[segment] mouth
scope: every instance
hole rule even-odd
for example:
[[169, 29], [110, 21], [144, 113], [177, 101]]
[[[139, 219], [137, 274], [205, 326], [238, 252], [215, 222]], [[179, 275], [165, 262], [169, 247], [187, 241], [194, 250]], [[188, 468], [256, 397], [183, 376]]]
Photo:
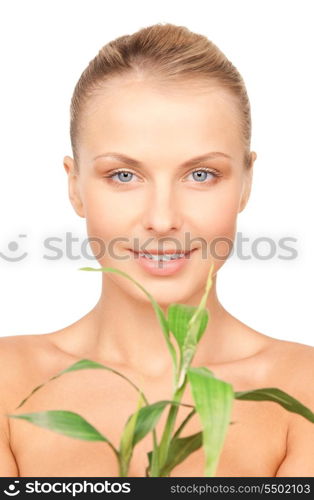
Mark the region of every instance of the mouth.
[[151, 250], [142, 252], [136, 251], [132, 249], [128, 249], [133, 253], [134, 253], [136, 257], [145, 258], [154, 261], [170, 261], [183, 259], [189, 257], [197, 248], [187, 251], [183, 251], [179, 252], [176, 250], [169, 250], [162, 252], [158, 252], [158, 250]]

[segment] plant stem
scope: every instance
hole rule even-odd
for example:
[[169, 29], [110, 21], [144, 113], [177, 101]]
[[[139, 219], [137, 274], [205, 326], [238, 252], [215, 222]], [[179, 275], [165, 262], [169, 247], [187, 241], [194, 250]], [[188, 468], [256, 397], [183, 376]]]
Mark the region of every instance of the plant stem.
[[159, 451], [156, 434], [156, 430], [154, 428], [153, 437], [154, 447], [153, 449], [152, 460], [150, 477], [159, 477]]
[[119, 477], [128, 477], [128, 473], [129, 463], [125, 463], [125, 461], [120, 459], [119, 462]]
[[189, 420], [193, 417], [196, 412], [196, 410], [194, 407], [193, 409], [187, 416], [181, 424], [173, 436], [173, 438], [175, 438], [179, 437], [180, 434], [183, 429]]
[[[170, 444], [176, 417], [179, 409], [179, 405], [171, 405], [164, 430], [161, 440], [159, 448], [159, 467], [161, 470], [166, 462]], [[187, 376], [184, 382], [180, 388], [176, 390], [172, 398], [173, 401], [180, 402], [186, 386], [187, 382]]]

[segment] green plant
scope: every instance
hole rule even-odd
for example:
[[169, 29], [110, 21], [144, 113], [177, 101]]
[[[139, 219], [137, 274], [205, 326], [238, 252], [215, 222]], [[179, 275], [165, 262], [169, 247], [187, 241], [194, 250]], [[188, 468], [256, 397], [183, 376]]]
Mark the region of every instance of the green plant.
[[[68, 372], [85, 369], [104, 369], [112, 372], [126, 380], [138, 393], [138, 401], [136, 410], [125, 423], [118, 450], [114, 447], [110, 440], [77, 413], [67, 411], [55, 410], [17, 415], [7, 414], [9, 418], [24, 419], [36, 425], [73, 438], [91, 441], [104, 441], [112, 448], [119, 465], [119, 477], [127, 477], [130, 462], [134, 448], [148, 433], [152, 432], [153, 442], [153, 450], [148, 453], [147, 477], [167, 477], [175, 467], [203, 445], [205, 457], [204, 477], [213, 477], [215, 473], [230, 421], [233, 400], [273, 401], [279, 404], [287, 410], [299, 414], [314, 424], [314, 413], [300, 402], [280, 389], [270, 387], [248, 391], [234, 392], [232, 385], [215, 377], [213, 373], [205, 367], [191, 367], [191, 363], [208, 322], [209, 312], [206, 308], [206, 303], [212, 283], [213, 264], [209, 272], [204, 294], [198, 307], [176, 304], [169, 305], [166, 317], [156, 301], [140, 284], [126, 273], [114, 268], [81, 268], [81, 270], [91, 271], [114, 272], [126, 277], [138, 286], [149, 298], [157, 316], [172, 359], [173, 371], [173, 395], [171, 400], [158, 401], [150, 404], [142, 390], [123, 374], [107, 366], [88, 359], [82, 359], [52, 377], [46, 382], [34, 388], [31, 392], [15, 409], [19, 408], [38, 390], [50, 381]], [[199, 415], [202, 427], [201, 432], [181, 438], [180, 434], [196, 411]], [[157, 440], [155, 428], [163, 412], [169, 406], [166, 423], [159, 444]], [[176, 431], [175, 422], [180, 405], [190, 407], [191, 411]], [[181, 399], [189, 382], [195, 406], [182, 403]], [[179, 349], [179, 360], [172, 340], [175, 340]]]

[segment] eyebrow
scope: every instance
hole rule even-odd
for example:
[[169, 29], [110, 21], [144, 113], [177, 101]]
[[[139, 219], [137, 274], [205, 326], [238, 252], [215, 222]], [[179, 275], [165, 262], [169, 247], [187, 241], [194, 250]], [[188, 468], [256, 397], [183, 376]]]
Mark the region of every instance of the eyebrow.
[[[193, 166], [197, 165], [203, 161], [217, 158], [222, 157], [232, 159], [231, 157], [225, 153], [221, 152], [210, 152], [190, 159], [179, 165], [180, 168], [184, 168]], [[108, 152], [103, 154], [98, 155], [93, 158], [94, 161], [99, 158], [112, 158], [134, 167], [140, 167], [138, 168], [144, 167], [144, 164], [138, 160], [132, 158], [120, 153], [114, 152]]]

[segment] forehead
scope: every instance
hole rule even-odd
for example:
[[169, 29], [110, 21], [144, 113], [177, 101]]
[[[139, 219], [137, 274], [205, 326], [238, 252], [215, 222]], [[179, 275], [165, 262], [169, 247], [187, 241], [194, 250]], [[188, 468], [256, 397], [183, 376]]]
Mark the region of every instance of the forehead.
[[184, 157], [190, 157], [195, 149], [196, 153], [209, 150], [226, 152], [233, 156], [242, 154], [242, 137], [237, 99], [229, 92], [217, 86], [209, 85], [205, 88], [172, 87], [158, 87], [137, 82], [118, 83], [96, 93], [86, 105], [81, 118], [81, 131], [78, 145], [86, 159], [109, 150], [141, 154], [151, 151], [155, 154], [156, 149], [172, 154], [178, 159], [178, 151]]

